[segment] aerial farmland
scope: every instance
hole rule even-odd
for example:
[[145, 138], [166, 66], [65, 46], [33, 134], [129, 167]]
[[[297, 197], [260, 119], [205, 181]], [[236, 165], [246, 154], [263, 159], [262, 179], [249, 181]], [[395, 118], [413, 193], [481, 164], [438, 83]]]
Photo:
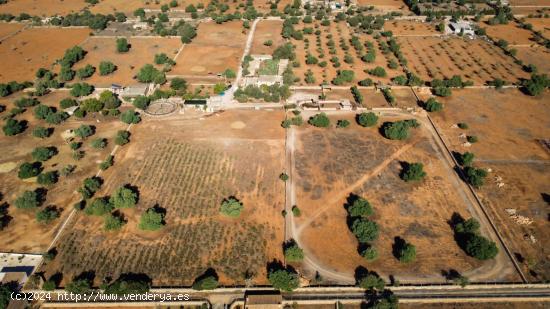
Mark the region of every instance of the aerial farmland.
[[264, 1], [248, 0], [79, 0], [72, 1], [0, 0], [0, 145], [4, 155], [0, 159], [0, 307], [61, 307], [306, 308], [547, 308], [550, 304], [549, 222], [550, 214], [550, 46], [549, 23], [550, 5], [547, 1], [287, 0]]

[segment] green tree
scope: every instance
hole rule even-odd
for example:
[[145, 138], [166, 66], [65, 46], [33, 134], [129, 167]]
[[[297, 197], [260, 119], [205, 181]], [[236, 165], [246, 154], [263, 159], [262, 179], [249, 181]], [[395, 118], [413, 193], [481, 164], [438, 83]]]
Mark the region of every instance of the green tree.
[[434, 98], [430, 98], [425, 102], [424, 106], [425, 110], [429, 112], [435, 112], [440, 111], [443, 109], [443, 105]]
[[366, 113], [364, 112], [357, 116], [357, 123], [362, 126], [365, 127], [371, 127], [377, 124], [378, 118], [379, 117], [375, 114], [371, 112]]
[[7, 136], [13, 136], [22, 133], [26, 128], [26, 122], [24, 121], [19, 121], [15, 119], [11, 118], [8, 118], [5, 123], [5, 124], [2, 129], [3, 129], [4, 134]]
[[40, 204], [40, 199], [39, 194], [35, 191], [25, 191], [14, 201], [14, 206], [15, 204], [16, 208], [23, 209], [33, 209], [39, 206]]
[[57, 154], [57, 149], [54, 147], [37, 147], [31, 153], [33, 160], [38, 161], [46, 161], [53, 157], [53, 156]]
[[107, 294], [115, 294], [119, 295], [130, 294], [144, 294], [150, 290], [150, 282], [142, 279], [136, 278], [130, 278], [127, 276], [122, 276], [107, 286], [104, 292]]
[[369, 216], [373, 214], [373, 210], [371, 205], [366, 199], [359, 197], [352, 203], [347, 210], [348, 212], [351, 217], [364, 217]]
[[138, 224], [139, 229], [149, 231], [155, 231], [163, 227], [164, 225], [164, 214], [158, 210], [154, 208], [150, 208], [145, 212], [142, 215], [140, 219], [139, 226]]
[[361, 251], [360, 253], [362, 257], [369, 261], [373, 261], [377, 259], [378, 255], [378, 253], [375, 247], [373, 246], [368, 246], [368, 247]]
[[277, 270], [269, 271], [268, 279], [272, 286], [276, 289], [289, 292], [299, 287], [299, 279], [297, 274], [288, 270], [282, 269]]
[[54, 109], [51, 107], [42, 104], [38, 104], [34, 109], [34, 115], [36, 119], [40, 119], [44, 120], [50, 114], [54, 112]]
[[409, 243], [405, 243], [399, 248], [398, 257], [400, 262], [405, 263], [409, 263], [415, 261], [416, 257], [416, 247], [413, 245]]
[[120, 217], [112, 215], [113, 214], [109, 214], [104, 217], [104, 230], [109, 231], [114, 231], [119, 230], [123, 227], [125, 223]]
[[82, 68], [78, 69], [76, 74], [79, 78], [80, 79], [84, 79], [90, 77], [95, 73], [96, 69], [96, 68], [89, 64], [88, 64]]
[[143, 110], [147, 109], [148, 106], [150, 102], [150, 100], [148, 97], [140, 95], [133, 99], [132, 103], [134, 106], [135, 107]]
[[140, 122], [141, 120], [139, 113], [138, 113], [133, 110], [128, 110], [124, 112], [120, 115], [120, 117], [121, 121], [127, 124], [136, 124]]
[[117, 67], [116, 65], [109, 61], [101, 61], [99, 65], [99, 72], [101, 76], [103, 76], [108, 75], [116, 71]]
[[466, 166], [465, 171], [466, 178], [469, 184], [470, 183], [473, 187], [478, 188], [480, 188], [484, 183], [484, 179], [486, 178], [487, 174], [487, 173], [484, 169], [480, 169], [469, 166]]
[[498, 253], [498, 249], [495, 243], [486, 238], [481, 236], [477, 234], [469, 233], [466, 237], [466, 241], [464, 249], [467, 254], [480, 260], [485, 260], [494, 258]]
[[320, 113], [310, 117], [308, 123], [316, 127], [321, 127], [325, 128], [330, 126], [330, 120], [326, 114], [324, 113]]
[[384, 280], [378, 276], [374, 274], [368, 274], [360, 280], [359, 285], [362, 288], [367, 290], [371, 290], [375, 289], [380, 291], [384, 290], [385, 284]]
[[107, 91], [103, 91], [100, 95], [99, 100], [104, 106], [104, 108], [109, 109], [115, 109], [121, 106], [122, 101], [119, 99], [117, 95], [110, 91], [106, 90]]
[[529, 80], [525, 80], [523, 83], [526, 93], [532, 96], [536, 96], [542, 94], [545, 89], [549, 87], [550, 87], [550, 80], [547, 76], [546, 74], [533, 74]]
[[285, 258], [287, 262], [298, 262], [302, 261], [304, 257], [304, 253], [302, 249], [294, 242], [293, 243], [289, 245], [284, 248], [284, 252]]
[[90, 144], [92, 148], [98, 149], [102, 149], [106, 147], [107, 145], [107, 140], [104, 138], [96, 138], [92, 140]]
[[72, 86], [70, 93], [72, 96], [77, 97], [85, 96], [89, 95], [93, 92], [94, 88], [92, 85], [85, 83], [77, 83]]
[[60, 108], [65, 109], [78, 105], [78, 102], [75, 100], [71, 98], [66, 98], [60, 101]]
[[35, 177], [40, 174], [42, 170], [41, 165], [41, 163], [37, 162], [31, 163], [25, 162], [19, 167], [18, 176], [21, 179], [25, 179]]
[[123, 130], [119, 130], [115, 138], [115, 144], [121, 146], [126, 144], [129, 143], [130, 132]]
[[217, 278], [214, 276], [204, 276], [200, 278], [199, 278], [193, 283], [192, 288], [195, 290], [212, 290], [218, 287], [219, 284]]
[[188, 86], [187, 87], [187, 82], [185, 79], [176, 77], [172, 79], [170, 84], [170, 88], [177, 91], [186, 91]]
[[109, 213], [113, 210], [113, 205], [104, 197], [100, 197], [102, 198], [95, 198], [84, 210], [85, 214], [87, 215], [102, 216]]
[[42, 288], [42, 290], [47, 291], [52, 291], [56, 289], [56, 283], [52, 280], [47, 280], [43, 283]]
[[401, 177], [405, 182], [422, 180], [426, 175], [426, 174], [423, 169], [423, 164], [421, 163], [406, 163], [404, 168], [401, 174]]
[[51, 185], [57, 183], [58, 179], [58, 175], [57, 171], [49, 171], [51, 172], [42, 173], [38, 175], [37, 179], [37, 183], [41, 185]]
[[124, 53], [128, 52], [130, 48], [130, 44], [128, 42], [126, 38], [119, 38], [116, 40], [116, 44], [117, 52], [120, 53]]
[[37, 222], [47, 224], [58, 218], [60, 214], [58, 210], [52, 207], [48, 207], [36, 213], [36, 218]]
[[166, 78], [164, 73], [155, 68], [154, 66], [150, 64], [145, 64], [140, 70], [137, 75], [138, 82], [139, 81], [145, 83], [150, 83], [152, 82], [156, 84], [163, 84], [166, 82]]
[[39, 126], [33, 129], [32, 134], [34, 137], [41, 138], [41, 139], [49, 137], [51, 135], [51, 131], [50, 129]]
[[91, 290], [91, 282], [87, 279], [79, 279], [75, 278], [74, 280], [66, 284], [65, 290], [70, 293], [77, 294], [85, 294], [90, 292]]
[[110, 198], [110, 203], [116, 208], [133, 208], [138, 201], [138, 193], [133, 189], [127, 186], [123, 186], [118, 188], [113, 194]]
[[375, 240], [378, 236], [378, 226], [375, 221], [371, 221], [365, 218], [360, 217], [353, 221], [351, 229], [353, 233], [357, 238], [360, 242], [364, 243], [369, 242]]
[[100, 188], [102, 183], [101, 184], [101, 179], [96, 177], [92, 177], [90, 178], [86, 178], [83, 182], [83, 186], [77, 190], [79, 191], [77, 192], [81, 193], [83, 199], [88, 199], [92, 197]]
[[230, 197], [230, 198], [223, 200], [220, 208], [220, 212], [224, 215], [234, 218], [239, 217], [244, 207], [242, 203], [238, 200], [236, 198]]
[[403, 140], [409, 138], [409, 127], [417, 127], [420, 125], [414, 120], [401, 120], [403, 121], [391, 122], [385, 123], [383, 127], [384, 136], [389, 139], [394, 140]]
[[345, 128], [349, 126], [351, 124], [350, 121], [349, 121], [345, 119], [341, 119], [343, 120], [338, 120], [336, 126], [338, 128]]
[[92, 126], [88, 125], [81, 125], [80, 127], [74, 130], [75, 137], [76, 136], [82, 138], [80, 139], [84, 139], [86, 138], [93, 135], [95, 133], [95, 129]]

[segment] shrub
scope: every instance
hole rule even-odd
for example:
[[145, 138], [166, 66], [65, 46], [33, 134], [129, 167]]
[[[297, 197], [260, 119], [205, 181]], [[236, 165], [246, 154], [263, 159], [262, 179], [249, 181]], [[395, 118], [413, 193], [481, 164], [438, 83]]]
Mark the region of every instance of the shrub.
[[42, 290], [47, 291], [53, 291], [57, 287], [55, 282], [51, 280], [48, 280], [44, 282], [42, 286]]
[[104, 106], [105, 109], [115, 109], [121, 106], [121, 102], [117, 95], [112, 92], [107, 90], [108, 91], [103, 91], [100, 95], [99, 100]]
[[386, 77], [387, 75], [385, 69], [379, 66], [378, 66], [373, 69], [368, 71], [369, 74], [374, 76], [381, 77]]
[[301, 211], [297, 206], [293, 206], [291, 210], [293, 214], [293, 216], [298, 217], [302, 216], [301, 215]]
[[40, 204], [40, 198], [37, 192], [35, 191], [24, 191], [14, 202], [15, 207], [19, 209], [33, 209], [39, 206]]
[[234, 218], [239, 217], [244, 207], [243, 206], [242, 202], [241, 202], [235, 198], [231, 197], [230, 198], [223, 200], [220, 209], [221, 214]]
[[378, 236], [378, 226], [375, 222], [361, 217], [356, 219], [353, 221], [351, 229], [353, 233], [357, 238], [360, 242], [364, 243], [369, 242], [375, 240]]
[[369, 216], [373, 214], [373, 210], [371, 204], [366, 199], [358, 197], [347, 210], [350, 217], [364, 217]]
[[116, 71], [117, 67], [116, 65], [109, 61], [101, 61], [99, 65], [99, 72], [101, 76], [103, 76], [108, 75]]
[[36, 161], [46, 161], [50, 159], [52, 157], [57, 154], [57, 149], [54, 147], [36, 147], [31, 153], [32, 158]]
[[88, 137], [93, 135], [95, 132], [95, 128], [89, 125], [81, 125], [81, 126], [73, 131], [75, 135], [76, 136], [82, 138], [80, 139], [84, 139]]
[[77, 70], [77, 75], [80, 79], [84, 79], [89, 77], [93, 75], [95, 73], [96, 69], [92, 65], [88, 64], [86, 66], [82, 68]]
[[494, 242], [480, 235], [479, 232], [480, 224], [476, 219], [470, 218], [459, 223], [454, 226], [455, 238], [460, 246], [467, 254], [480, 260], [485, 260], [494, 258], [498, 253], [498, 248]]
[[413, 262], [416, 258], [416, 247], [413, 245], [409, 243], [405, 243], [399, 248], [398, 257], [400, 262], [404, 263], [408, 263]]
[[361, 254], [362, 257], [369, 261], [373, 261], [377, 259], [378, 257], [378, 253], [375, 247], [371, 246], [368, 246], [366, 249], [362, 250], [360, 254]]
[[21, 179], [25, 179], [33, 177], [36, 177], [42, 170], [41, 163], [38, 162], [30, 163], [25, 162], [19, 167], [18, 176]]
[[130, 47], [130, 46], [126, 38], [118, 38], [116, 41], [117, 52], [121, 53], [125, 53], [129, 51]]
[[383, 279], [378, 276], [374, 274], [369, 274], [360, 280], [359, 284], [361, 288], [369, 290], [375, 289], [379, 290], [383, 290], [385, 286], [385, 283]]
[[540, 95], [546, 88], [550, 87], [550, 80], [547, 76], [546, 74], [536, 75], [538, 74], [533, 74], [529, 80], [524, 81], [523, 85], [528, 95], [535, 96]]
[[87, 293], [91, 291], [91, 282], [87, 279], [74, 279], [73, 281], [66, 284], [65, 290], [70, 293], [77, 294], [83, 294]]
[[438, 96], [445, 97], [447, 97], [451, 95], [452, 93], [450, 88], [446, 87], [437, 87], [433, 89], [433, 93]]
[[467, 136], [467, 141], [470, 143], [477, 143], [478, 141], [478, 140], [477, 136]]
[[36, 218], [37, 222], [47, 224], [54, 220], [58, 218], [60, 214], [58, 210], [52, 207], [48, 207], [36, 213]]
[[99, 168], [102, 170], [106, 170], [113, 165], [114, 161], [114, 156], [112, 155], [108, 155], [106, 159], [100, 163]]
[[286, 247], [285, 246], [284, 252], [285, 258], [287, 262], [298, 262], [302, 261], [304, 257], [304, 253], [302, 249], [295, 243], [292, 243], [292, 244]]
[[276, 289], [289, 292], [299, 287], [299, 279], [297, 274], [288, 270], [282, 269], [270, 271], [268, 277], [268, 279], [272, 286]]
[[409, 137], [409, 133], [408, 129], [411, 127], [417, 127], [418, 123], [414, 120], [402, 120], [404, 121], [391, 122], [385, 123], [383, 127], [384, 136], [389, 139], [394, 140], [403, 140]]
[[218, 280], [215, 276], [211, 275], [209, 276], [202, 276], [201, 278], [197, 278], [191, 287], [195, 290], [212, 290], [217, 288], [219, 284]]
[[78, 105], [78, 102], [75, 100], [71, 98], [66, 98], [60, 101], [60, 108], [65, 109]]
[[104, 230], [109, 231], [114, 231], [119, 230], [124, 226], [125, 222], [120, 217], [112, 215], [113, 214], [109, 214], [105, 216], [104, 221]]
[[10, 118], [6, 120], [5, 124], [2, 129], [3, 129], [4, 134], [7, 136], [13, 136], [22, 133], [26, 128], [26, 122], [24, 121], [20, 121]]
[[62, 112], [58, 111], [57, 112], [51, 113], [46, 116], [45, 121], [49, 124], [54, 124], [58, 125], [70, 117], [69, 116], [66, 112]]
[[32, 132], [32, 134], [34, 137], [41, 138], [46, 138], [50, 136], [51, 135], [51, 131], [50, 129], [39, 126], [35, 128], [34, 128]]
[[165, 74], [157, 69], [152, 65], [150, 64], [145, 64], [140, 70], [137, 75], [137, 80], [143, 83], [150, 83], [152, 82], [156, 84], [163, 84], [166, 82], [166, 78]]
[[107, 140], [104, 138], [94, 138], [96, 139], [92, 140], [90, 144], [92, 148], [98, 149], [102, 149], [106, 147], [107, 145]]
[[458, 123], [457, 125], [460, 129], [464, 129], [464, 130], [469, 128], [468, 124], [466, 123]]
[[110, 198], [110, 202], [116, 209], [123, 208], [133, 208], [137, 204], [138, 200], [138, 193], [134, 189], [124, 186], [117, 189]]
[[474, 154], [469, 152], [465, 152], [464, 154], [457, 154], [457, 160], [460, 165], [465, 166], [470, 166], [473, 161], [475, 156]]
[[86, 83], [77, 83], [72, 86], [70, 93], [72, 96], [77, 97], [85, 96], [89, 95], [93, 92], [94, 88], [93, 86]]
[[106, 198], [102, 197], [103, 198], [95, 198], [84, 210], [84, 214], [89, 215], [102, 216], [109, 213], [113, 210], [113, 206]]
[[55, 184], [58, 180], [58, 173], [55, 171], [49, 171], [51, 172], [42, 173], [38, 175], [37, 179], [37, 183], [41, 185], [50, 185]]
[[46, 118], [49, 114], [54, 112], [54, 109], [51, 107], [45, 105], [39, 104], [34, 109], [34, 115], [36, 119], [46, 119]]
[[286, 181], [290, 178], [289, 177], [286, 173], [281, 173], [279, 176], [279, 177], [282, 181]]
[[443, 105], [434, 98], [430, 98], [425, 102], [424, 107], [428, 112], [435, 112], [440, 111], [443, 109]]
[[151, 208], [142, 214], [140, 219], [139, 226], [138, 224], [139, 229], [149, 231], [154, 231], [158, 230], [164, 226], [164, 214], [159, 210], [155, 208]]
[[115, 138], [115, 144], [119, 145], [121, 146], [126, 144], [129, 142], [130, 132], [123, 130], [119, 130]]
[[139, 113], [138, 113], [133, 110], [128, 110], [124, 112], [120, 115], [120, 117], [121, 121], [128, 124], [135, 124], [140, 122], [141, 120]]
[[345, 128], [349, 126], [350, 125], [350, 121], [349, 121], [345, 119], [341, 120], [338, 120], [336, 126], [338, 128]]
[[147, 109], [148, 106], [150, 102], [150, 100], [148, 97], [144, 96], [138, 96], [133, 100], [132, 105], [133, 103], [134, 107], [144, 110]]
[[465, 171], [466, 178], [469, 184], [470, 183], [473, 187], [478, 188], [480, 188], [484, 183], [484, 179], [486, 178], [487, 174], [487, 173], [484, 169], [480, 169], [469, 166], [466, 166]]
[[426, 174], [423, 170], [423, 164], [421, 163], [406, 163], [404, 168], [401, 174], [401, 178], [405, 181], [407, 182], [412, 181], [417, 181], [423, 179], [426, 175]]
[[308, 121], [309, 124], [314, 126], [317, 127], [321, 127], [325, 128], [330, 126], [330, 120], [325, 113], [320, 113], [310, 117], [310, 119]]
[[379, 117], [375, 114], [371, 112], [366, 113], [364, 112], [360, 114], [359, 114], [356, 119], [358, 124], [364, 127], [371, 127], [377, 124], [378, 118]]
[[92, 197], [100, 188], [102, 183], [100, 178], [94, 177], [90, 177], [92, 178], [85, 178], [83, 182], [83, 186], [77, 190], [81, 195], [83, 199], [88, 199]]

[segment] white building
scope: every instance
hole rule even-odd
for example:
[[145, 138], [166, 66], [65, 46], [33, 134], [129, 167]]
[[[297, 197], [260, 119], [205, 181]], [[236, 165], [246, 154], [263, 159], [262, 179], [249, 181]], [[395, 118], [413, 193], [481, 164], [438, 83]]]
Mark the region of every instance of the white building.
[[447, 34], [453, 34], [467, 36], [473, 37], [475, 36], [475, 32], [473, 27], [471, 23], [467, 21], [462, 21], [452, 22], [452, 21], [447, 24], [446, 31]]

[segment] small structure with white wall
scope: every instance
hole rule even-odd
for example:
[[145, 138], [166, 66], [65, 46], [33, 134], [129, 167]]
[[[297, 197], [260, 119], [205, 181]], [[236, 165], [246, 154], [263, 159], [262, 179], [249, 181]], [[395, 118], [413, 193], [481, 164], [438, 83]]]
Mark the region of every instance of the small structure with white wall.
[[289, 61], [288, 59], [282, 59], [278, 60], [277, 65], [277, 72], [273, 72], [276, 74], [271, 75], [261, 74], [260, 70], [262, 63], [268, 61], [272, 61], [272, 55], [251, 55], [252, 59], [249, 63], [248, 70], [250, 73], [242, 78], [239, 86], [244, 87], [252, 85], [252, 86], [256, 86], [267, 85], [269, 86], [277, 84], [283, 84], [283, 78], [282, 76], [288, 65]]
[[348, 99], [332, 100], [317, 100], [311, 99], [313, 100], [307, 100], [297, 101], [297, 105], [304, 110], [317, 111], [337, 111], [341, 110], [344, 111], [350, 111], [354, 109], [353, 105]]
[[450, 21], [446, 26], [446, 30], [445, 28], [447, 34], [454, 34], [458, 35], [474, 37], [475, 35], [475, 31], [470, 21], [460, 21], [454, 22]]

